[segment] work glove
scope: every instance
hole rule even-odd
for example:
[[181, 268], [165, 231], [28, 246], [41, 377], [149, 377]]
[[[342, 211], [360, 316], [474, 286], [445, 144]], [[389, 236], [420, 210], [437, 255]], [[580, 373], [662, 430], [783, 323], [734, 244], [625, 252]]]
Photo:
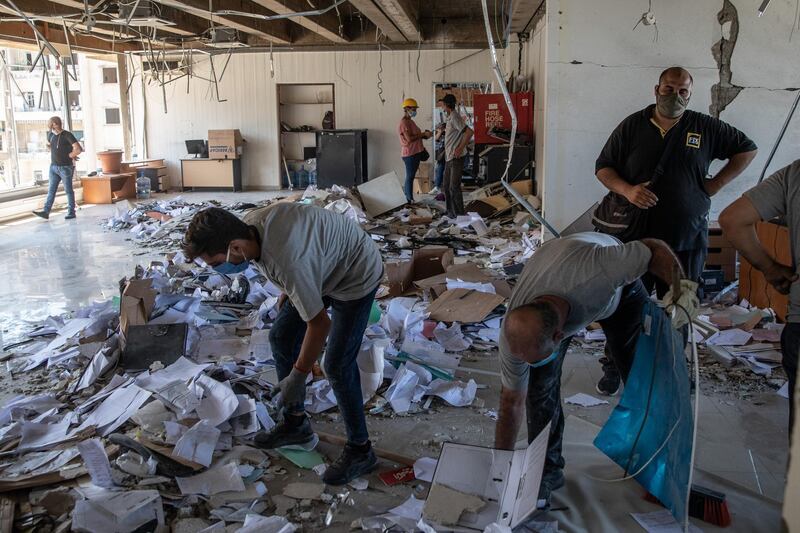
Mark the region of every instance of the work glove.
[[305, 402], [305, 386], [308, 374], [304, 373], [293, 367], [289, 375], [279, 382], [275, 388], [274, 392], [282, 392], [283, 406], [302, 406]]
[[675, 329], [679, 329], [690, 322], [697, 317], [700, 304], [697, 294], [698, 283], [685, 279], [681, 279], [678, 287], [672, 286], [665, 296], [662, 302], [664, 306], [671, 316], [672, 324]]

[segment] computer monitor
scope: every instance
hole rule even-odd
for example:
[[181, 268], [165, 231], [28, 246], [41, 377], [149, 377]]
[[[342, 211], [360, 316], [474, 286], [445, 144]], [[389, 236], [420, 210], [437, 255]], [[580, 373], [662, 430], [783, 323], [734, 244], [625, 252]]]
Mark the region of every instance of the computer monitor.
[[208, 157], [208, 150], [207, 141], [202, 139], [198, 140], [186, 140], [185, 142], [188, 155], [189, 154], [194, 154], [195, 158], [200, 157]]

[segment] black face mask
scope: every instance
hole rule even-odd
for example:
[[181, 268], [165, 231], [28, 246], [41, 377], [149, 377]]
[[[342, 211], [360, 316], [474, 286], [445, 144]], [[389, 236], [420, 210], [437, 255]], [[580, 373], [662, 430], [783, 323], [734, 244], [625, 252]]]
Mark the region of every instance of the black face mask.
[[666, 95], [657, 95], [657, 108], [660, 114], [669, 118], [679, 118], [685, 111], [689, 102], [688, 98], [683, 98], [678, 92]]

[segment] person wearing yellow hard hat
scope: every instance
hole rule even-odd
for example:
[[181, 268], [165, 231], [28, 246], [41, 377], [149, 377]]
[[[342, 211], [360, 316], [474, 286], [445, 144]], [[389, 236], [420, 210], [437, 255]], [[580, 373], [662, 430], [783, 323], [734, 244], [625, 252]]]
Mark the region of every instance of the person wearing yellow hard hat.
[[423, 144], [423, 139], [429, 139], [432, 135], [429, 130], [422, 131], [413, 120], [417, 113], [418, 105], [416, 100], [412, 98], [406, 98], [402, 103], [404, 114], [398, 127], [398, 133], [401, 145], [401, 153], [406, 172], [404, 187], [406, 198], [409, 203], [413, 202], [413, 181], [421, 162], [427, 160], [430, 156]]

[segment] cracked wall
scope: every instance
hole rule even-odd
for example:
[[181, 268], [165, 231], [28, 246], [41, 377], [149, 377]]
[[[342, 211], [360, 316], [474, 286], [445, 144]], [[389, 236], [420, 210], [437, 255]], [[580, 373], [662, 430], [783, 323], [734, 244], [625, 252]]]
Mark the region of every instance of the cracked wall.
[[712, 55], [717, 64], [719, 71], [719, 82], [713, 85], [711, 89], [711, 97], [712, 101], [709, 107], [709, 115], [719, 119], [721, 112], [741, 93], [742, 87], [732, 84], [732, 69], [731, 64], [734, 51], [736, 47], [739, 33], [739, 18], [737, 8], [728, 0], [724, 0], [722, 8], [716, 16], [721, 28], [721, 38], [712, 47]]

